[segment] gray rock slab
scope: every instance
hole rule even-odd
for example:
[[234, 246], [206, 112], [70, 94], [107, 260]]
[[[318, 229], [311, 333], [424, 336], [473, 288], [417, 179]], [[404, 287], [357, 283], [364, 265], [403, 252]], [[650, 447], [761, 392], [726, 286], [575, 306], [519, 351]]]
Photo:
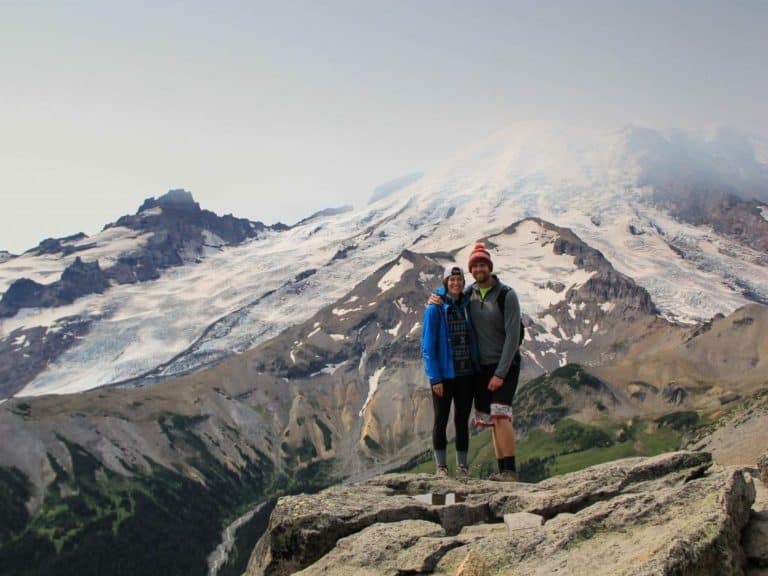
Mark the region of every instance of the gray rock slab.
[[504, 514], [504, 523], [511, 534], [521, 530], [525, 530], [538, 529], [542, 527], [545, 521], [543, 517], [539, 515], [526, 512], [518, 512], [520, 513]]
[[674, 487], [624, 494], [597, 503], [576, 513], [557, 516], [537, 530], [520, 530], [505, 536], [495, 534], [448, 552], [437, 566], [435, 574], [451, 575], [459, 573], [462, 566], [471, 566], [480, 562], [485, 576], [513, 574], [544, 576], [552, 574], [585, 575], [630, 575], [691, 574], [706, 576], [741, 574], [745, 559], [739, 542], [754, 495], [754, 486], [740, 470], [724, 470]]
[[[468, 498], [464, 502], [443, 506], [434, 506], [414, 498], [420, 492], [414, 489], [411, 493], [376, 482], [363, 482], [358, 484], [331, 487], [317, 494], [286, 497], [279, 500], [271, 516], [268, 528], [252, 555], [247, 574], [287, 574], [310, 565], [334, 548], [338, 540], [378, 523], [393, 523], [405, 520], [423, 520], [435, 523], [450, 534], [457, 534], [464, 525], [485, 522], [492, 518], [485, 498]], [[429, 474], [413, 477], [424, 482], [420, 489], [429, 492], [443, 491], [452, 493], [465, 485], [454, 481], [439, 480]], [[438, 480], [430, 485], [429, 480]]]
[[[405, 570], [419, 570], [427, 563], [430, 557], [435, 555], [444, 544], [445, 539], [438, 537], [446, 535], [440, 524], [421, 520], [406, 520], [399, 522], [383, 524], [379, 523], [370, 526], [353, 535], [340, 539], [334, 548], [321, 559], [307, 568], [297, 573], [302, 576], [363, 574], [396, 575]], [[460, 544], [455, 542], [454, 547]]]
[[[438, 479], [430, 475], [389, 474], [356, 484], [334, 487], [316, 494], [281, 498], [274, 511], [268, 529], [253, 553], [247, 574], [286, 575], [305, 568], [308, 574], [381, 574], [398, 573], [473, 574], [637, 574], [739, 574], [745, 558], [741, 543], [742, 530], [747, 523], [755, 492], [751, 476], [738, 469], [713, 468], [710, 454], [677, 451], [651, 458], [633, 458], [604, 464], [534, 484]], [[413, 496], [426, 493], [457, 493], [456, 504], [438, 506], [419, 501]], [[415, 538], [401, 536], [411, 529], [408, 522], [423, 522], [417, 526], [443, 531], [439, 534], [417, 532]], [[505, 519], [520, 527], [538, 525], [537, 529], [508, 530]], [[357, 567], [355, 571], [339, 572], [333, 566]], [[391, 559], [373, 562], [371, 557]]]
[[485, 537], [496, 534], [505, 534], [509, 531], [504, 523], [494, 523], [492, 524], [481, 524], [466, 526], [462, 528], [459, 535], [462, 536], [469, 537], [474, 536]]

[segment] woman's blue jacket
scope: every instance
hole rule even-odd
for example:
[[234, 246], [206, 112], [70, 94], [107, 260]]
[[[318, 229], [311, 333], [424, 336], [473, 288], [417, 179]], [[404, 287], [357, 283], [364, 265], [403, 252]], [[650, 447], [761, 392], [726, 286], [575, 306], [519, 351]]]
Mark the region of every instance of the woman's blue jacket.
[[453, 356], [448, 328], [447, 312], [450, 306], [457, 306], [467, 323], [468, 327], [473, 365], [476, 365], [478, 356], [476, 340], [469, 315], [469, 298], [465, 297], [458, 303], [452, 301], [449, 303], [444, 286], [440, 286], [433, 292], [443, 298], [444, 302], [442, 305], [428, 305], [424, 311], [422, 338], [422, 355], [426, 374], [430, 385], [435, 385], [449, 379], [455, 379]]

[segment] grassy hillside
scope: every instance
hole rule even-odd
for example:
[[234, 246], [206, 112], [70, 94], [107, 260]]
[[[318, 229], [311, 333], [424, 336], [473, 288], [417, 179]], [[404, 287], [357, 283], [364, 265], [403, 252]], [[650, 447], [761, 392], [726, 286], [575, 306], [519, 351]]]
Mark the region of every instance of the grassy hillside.
[[[558, 421], [551, 429], [534, 429], [522, 440], [518, 442], [517, 459], [521, 480], [532, 482], [551, 476], [575, 471], [595, 464], [632, 456], [648, 456], [678, 449], [681, 445], [682, 431], [662, 423], [639, 420], [621, 423], [608, 420], [586, 424], [570, 419]], [[471, 437], [469, 453], [470, 463], [470, 474], [475, 477], [486, 477], [497, 469], [490, 432], [486, 430]], [[428, 460], [407, 471], [433, 473], [435, 469], [434, 461]], [[449, 472], [455, 474], [455, 446], [452, 442], [448, 447]]]

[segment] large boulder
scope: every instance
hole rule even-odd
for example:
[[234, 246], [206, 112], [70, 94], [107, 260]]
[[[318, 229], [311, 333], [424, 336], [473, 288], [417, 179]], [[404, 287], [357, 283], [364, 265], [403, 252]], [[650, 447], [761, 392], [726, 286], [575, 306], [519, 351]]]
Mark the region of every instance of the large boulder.
[[328, 575], [392, 575], [409, 573], [465, 575], [526, 574], [742, 574], [746, 559], [740, 542], [756, 492], [750, 476], [738, 468], [713, 467], [709, 453], [676, 452], [651, 458], [632, 458], [605, 464], [536, 484], [500, 483], [472, 479], [464, 482], [425, 475], [389, 474], [356, 484], [333, 487], [317, 494], [280, 498], [267, 529], [252, 555], [247, 575], [321, 574]]

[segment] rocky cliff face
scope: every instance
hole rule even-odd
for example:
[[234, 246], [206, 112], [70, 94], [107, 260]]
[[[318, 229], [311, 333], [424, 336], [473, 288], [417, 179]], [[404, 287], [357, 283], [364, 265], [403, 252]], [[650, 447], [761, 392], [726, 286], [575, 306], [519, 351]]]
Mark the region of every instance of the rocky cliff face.
[[97, 261], [91, 262], [85, 262], [78, 256], [74, 262], [65, 269], [59, 280], [51, 284], [43, 285], [26, 278], [22, 278], [12, 283], [0, 301], [0, 317], [9, 317], [15, 315], [21, 308], [52, 307], [68, 304], [80, 297], [90, 294], [103, 293], [109, 286], [109, 274], [102, 270]]
[[317, 494], [279, 499], [267, 531], [253, 552], [247, 575], [391, 575], [412, 573], [456, 575], [537, 574], [686, 574], [711, 575], [742, 574], [747, 562], [742, 545], [742, 534], [749, 521], [755, 494], [754, 480], [744, 469], [713, 467], [709, 454], [677, 452], [653, 458], [622, 460], [534, 484], [444, 480], [425, 475], [386, 475], [357, 484], [334, 487]]

